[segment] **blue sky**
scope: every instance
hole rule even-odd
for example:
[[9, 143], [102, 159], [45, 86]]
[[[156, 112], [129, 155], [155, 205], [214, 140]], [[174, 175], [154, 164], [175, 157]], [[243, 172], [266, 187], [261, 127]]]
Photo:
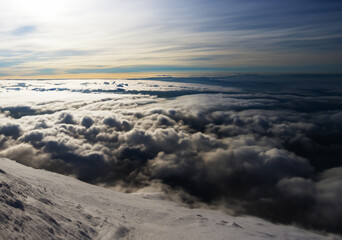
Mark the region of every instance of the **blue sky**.
[[197, 72], [204, 75], [210, 72], [332, 72], [341, 72], [342, 66], [342, 2], [330, 0], [325, 1], [311, 0], [292, 1], [262, 0], [254, 1], [220, 0], [206, 1], [202, 0], [172, 1], [142, 0], [121, 1], [107, 0], [62, 0], [53, 2], [41, 0], [2, 0], [0, 4], [0, 76], [24, 76], [66, 74], [145, 72]]

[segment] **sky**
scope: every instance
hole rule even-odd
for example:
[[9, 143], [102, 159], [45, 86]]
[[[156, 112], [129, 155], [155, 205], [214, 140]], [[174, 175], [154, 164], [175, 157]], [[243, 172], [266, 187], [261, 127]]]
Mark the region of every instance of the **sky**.
[[257, 1], [217, 0], [207, 1], [201, 0], [173, 1], [139, 0], [120, 1], [112, 0], [62, 0], [56, 1], [34, 0], [1, 0], [0, 5], [0, 78], [69, 77], [87, 77], [144, 74], [194, 74], [201, 75], [243, 72], [328, 73], [341, 73], [342, 65], [342, 2], [338, 0], [305, 0], [299, 1], [261, 0]]

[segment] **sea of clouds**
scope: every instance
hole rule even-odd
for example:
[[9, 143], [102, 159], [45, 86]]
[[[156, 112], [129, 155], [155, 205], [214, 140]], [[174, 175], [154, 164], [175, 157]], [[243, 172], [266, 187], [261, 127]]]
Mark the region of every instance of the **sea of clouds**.
[[251, 76], [221, 78], [175, 78], [163, 77], [154, 79], [110, 80], [88, 80], [0, 81], [0, 156], [9, 158], [26, 165], [73, 176], [87, 182], [130, 192], [152, 186], [166, 193], [172, 199], [176, 199], [196, 207], [204, 203], [212, 207], [229, 209], [237, 214], [251, 214], [277, 222], [295, 224], [314, 229], [342, 233], [342, 88], [337, 76], [332, 77], [296, 76]]

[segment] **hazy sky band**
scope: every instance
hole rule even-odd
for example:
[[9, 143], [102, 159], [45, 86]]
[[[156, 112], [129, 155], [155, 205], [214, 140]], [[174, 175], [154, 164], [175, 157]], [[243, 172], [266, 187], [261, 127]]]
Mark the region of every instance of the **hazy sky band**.
[[214, 72], [218, 71], [237, 72], [341, 72], [342, 62], [342, 1], [275, 1], [265, 0], [255, 1], [215, 0], [211, 1], [195, 0], [182, 1], [176, 0], [171, 2], [151, 0], [114, 1], [110, 0], [71, 0], [50, 1], [38, 0], [27, 1], [21, 0], [5, 0], [0, 2], [0, 76], [23, 76], [80, 73], [154, 72]]

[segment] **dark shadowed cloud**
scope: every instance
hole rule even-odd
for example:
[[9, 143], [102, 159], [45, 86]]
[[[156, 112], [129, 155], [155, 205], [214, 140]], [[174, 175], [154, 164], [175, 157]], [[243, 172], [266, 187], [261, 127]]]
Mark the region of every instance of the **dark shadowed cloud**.
[[[341, 233], [342, 212], [340, 208], [342, 183], [341, 172], [342, 140], [342, 92], [339, 76], [282, 75], [278, 76], [242, 75], [223, 78], [170, 78], [111, 81], [105, 80], [65, 81], [54, 81], [2, 82], [1, 90], [19, 87], [20, 91], [8, 90], [2, 93], [11, 96], [34, 93], [45, 97], [28, 102], [13, 98], [2, 98], [0, 132], [0, 155], [27, 165], [74, 176], [85, 181], [130, 192], [143, 188], [158, 186], [172, 199], [181, 200], [193, 206], [201, 206], [202, 202], [215, 207], [224, 207], [238, 214], [253, 214], [276, 222], [299, 225], [312, 229]], [[176, 96], [172, 93], [189, 88], [195, 92]], [[163, 95], [151, 95], [151, 89], [167, 93]], [[125, 92], [109, 91], [118, 88], [124, 88]], [[211, 93], [203, 92], [204, 89], [217, 91]], [[137, 85], [141, 90], [135, 89]]]

